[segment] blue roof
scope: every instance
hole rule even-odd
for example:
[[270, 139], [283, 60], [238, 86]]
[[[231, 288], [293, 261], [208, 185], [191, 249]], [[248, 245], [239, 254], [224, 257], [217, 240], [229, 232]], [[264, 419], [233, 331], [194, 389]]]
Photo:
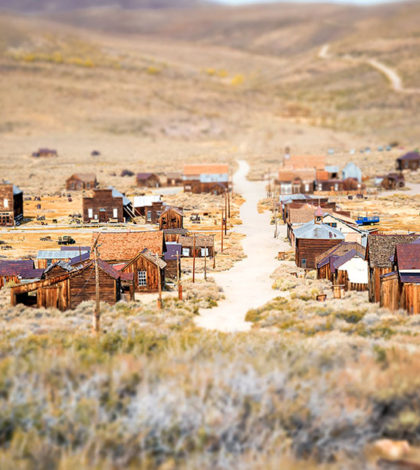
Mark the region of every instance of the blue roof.
[[339, 171], [339, 170], [338, 166], [334, 165], [328, 165], [330, 166], [325, 166], [325, 170], [330, 173], [335, 173]]

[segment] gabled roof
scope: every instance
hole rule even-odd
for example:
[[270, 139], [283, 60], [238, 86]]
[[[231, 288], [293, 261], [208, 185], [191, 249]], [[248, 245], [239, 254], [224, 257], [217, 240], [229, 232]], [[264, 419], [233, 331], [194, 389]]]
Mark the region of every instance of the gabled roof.
[[0, 260], [0, 276], [7, 276], [18, 275], [20, 271], [32, 269], [34, 268], [34, 262], [31, 260]]
[[398, 266], [398, 270], [401, 271], [420, 270], [420, 245], [417, 240], [411, 244], [400, 244], [396, 246], [396, 259]]
[[420, 160], [420, 153], [417, 151], [411, 151], [413, 152], [409, 152], [402, 156], [396, 159], [399, 160]]
[[280, 169], [278, 175], [278, 180], [281, 182], [292, 182], [299, 179], [303, 182], [314, 182], [316, 175], [315, 169]]
[[131, 201], [125, 196], [113, 187], [111, 186], [110, 185], [108, 189], [112, 190], [112, 197], [114, 198], [121, 197], [123, 200], [123, 206], [127, 206], [131, 204]]
[[96, 180], [96, 175], [93, 173], [76, 173], [69, 177], [68, 180], [73, 179], [77, 179], [84, 182], [91, 182]]
[[98, 238], [98, 250], [100, 258], [107, 261], [127, 261], [131, 260], [147, 247], [153, 254], [163, 255], [165, 245], [163, 232], [159, 231], [145, 231], [143, 232], [106, 232], [94, 233], [92, 237], [92, 245]]
[[48, 274], [53, 268], [58, 267], [59, 267], [68, 272], [71, 272], [73, 269], [71, 265], [70, 264], [63, 261], [59, 261], [54, 263], [49, 266], [44, 270], [44, 274]]
[[411, 275], [404, 274], [400, 275], [400, 279], [402, 283], [410, 283], [419, 284], [420, 282], [420, 274], [416, 273], [418, 274], [409, 274]]
[[90, 250], [86, 252], [76, 256], [70, 259], [68, 263], [69, 263], [70, 266], [74, 266], [74, 265], [85, 261], [89, 259], [90, 257]]
[[166, 206], [160, 216], [161, 217], [166, 213], [172, 211], [176, 212], [178, 215], [183, 216], [183, 210], [177, 207], [170, 206]]
[[147, 172], [143, 172], [141, 173], [137, 173], [136, 177], [138, 181], [139, 180], [146, 180], [150, 178], [151, 177], [159, 177], [154, 173]]
[[316, 257], [316, 263], [318, 267], [321, 267], [328, 263], [331, 256], [341, 256], [353, 250], [354, 250], [362, 256], [365, 257], [365, 248], [357, 242], [343, 242], [331, 248], [326, 251], [320, 255]]
[[136, 208], [143, 207], [147, 207], [152, 205], [152, 203], [161, 201], [161, 196], [159, 195], [153, 195], [149, 196], [135, 196], [134, 199], [134, 207]]
[[167, 265], [167, 263], [158, 256], [154, 255], [150, 250], [146, 249], [141, 252], [140, 256], [142, 256], [154, 264], [161, 269], [164, 269]]
[[[205, 247], [209, 248], [214, 246], [214, 236], [208, 235], [209, 236], [203, 235], [196, 235], [195, 238], [195, 246], [199, 248]], [[184, 247], [193, 247], [194, 245], [194, 237], [195, 236], [192, 235], [188, 236], [180, 236], [179, 239], [179, 243]]]
[[226, 164], [194, 164], [190, 165], [184, 165], [184, 176], [194, 176], [204, 174], [229, 174], [229, 166]]
[[345, 238], [341, 231], [327, 225], [320, 223], [316, 223], [313, 221], [311, 221], [294, 230], [294, 234], [296, 239], [335, 239], [342, 240]]
[[368, 238], [366, 257], [369, 261], [369, 266], [374, 267], [386, 268], [392, 267], [392, 263], [391, 259], [395, 251], [396, 246], [399, 244], [409, 243], [414, 241], [419, 238], [419, 234], [370, 234]]
[[315, 206], [310, 204], [305, 204], [300, 207], [289, 207], [289, 217], [288, 221], [293, 224], [296, 223], [305, 223], [310, 221], [314, 218]]
[[306, 168], [307, 169], [325, 170], [325, 166], [326, 156], [308, 155], [300, 156], [296, 155], [292, 155], [284, 161], [284, 168], [302, 169]]
[[332, 272], [334, 272], [350, 260], [356, 257], [358, 257], [362, 259], [364, 258], [357, 250], [353, 249], [340, 256], [332, 257]]

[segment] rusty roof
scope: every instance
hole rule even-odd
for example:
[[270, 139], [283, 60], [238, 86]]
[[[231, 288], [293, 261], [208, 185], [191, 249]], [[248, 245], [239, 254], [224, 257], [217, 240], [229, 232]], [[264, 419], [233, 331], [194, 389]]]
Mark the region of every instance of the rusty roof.
[[282, 182], [292, 182], [298, 178], [304, 182], [312, 182], [315, 180], [316, 174], [315, 170], [310, 168], [304, 169], [299, 168], [297, 169], [280, 169], [278, 175], [278, 180]]
[[298, 207], [289, 207], [289, 213], [288, 222], [293, 224], [300, 223], [305, 223], [310, 221], [314, 219], [315, 205], [305, 204]]
[[129, 261], [135, 257], [146, 248], [150, 250], [154, 254], [162, 255], [164, 250], [164, 234], [160, 231], [146, 231], [142, 232], [112, 232], [106, 233], [102, 232], [93, 234], [92, 239], [92, 244], [98, 239], [98, 250], [100, 258], [107, 261]]
[[367, 249], [366, 255], [369, 262], [369, 267], [375, 267], [386, 268], [392, 267], [392, 261], [391, 259], [395, 252], [396, 246], [400, 244], [404, 244], [412, 242], [419, 238], [419, 234], [370, 234], [368, 238]]
[[326, 156], [308, 155], [301, 156], [297, 155], [291, 155], [288, 159], [284, 160], [284, 168], [301, 169], [310, 169], [308, 168], [319, 170], [325, 170]]
[[69, 177], [68, 180], [75, 179], [77, 179], [84, 182], [91, 182], [96, 180], [96, 175], [93, 173], [76, 173]]
[[396, 259], [399, 271], [403, 271], [420, 270], [420, 244], [416, 243], [412, 243], [410, 244], [401, 244], [396, 246]]
[[192, 176], [204, 174], [229, 174], [229, 166], [226, 164], [194, 164], [190, 165], [184, 165], [184, 176]]

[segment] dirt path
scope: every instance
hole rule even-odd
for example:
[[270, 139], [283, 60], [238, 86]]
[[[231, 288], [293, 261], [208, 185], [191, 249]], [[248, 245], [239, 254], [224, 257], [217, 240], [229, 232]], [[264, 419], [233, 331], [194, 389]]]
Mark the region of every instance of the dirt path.
[[251, 324], [245, 321], [245, 315], [249, 309], [261, 306], [265, 303], [278, 295], [271, 287], [272, 283], [270, 276], [279, 264], [275, 258], [278, 251], [291, 249], [289, 244], [283, 241], [286, 234], [284, 226], [280, 226], [280, 232], [278, 240], [273, 238], [274, 228], [270, 224], [270, 213], [259, 214], [257, 210], [257, 204], [265, 195], [265, 182], [251, 182], [247, 180], [249, 165], [244, 161], [239, 161], [239, 168], [234, 177], [235, 190], [243, 195], [246, 201], [241, 208], [241, 217], [243, 224], [237, 228], [238, 232], [247, 235], [242, 244], [248, 257], [239, 262], [230, 270], [212, 275], [218, 285], [222, 287], [226, 298], [218, 307], [207, 310], [202, 310], [196, 320], [196, 324], [201, 327], [227, 332], [246, 331], [250, 329]]
[[[406, 88], [404, 87], [402, 79], [396, 70], [393, 69], [382, 62], [372, 58], [357, 58], [350, 55], [346, 55], [342, 57], [337, 56], [338, 59], [346, 60], [348, 61], [365, 63], [369, 65], [374, 68], [381, 73], [387, 78], [390, 83], [391, 87], [395, 92], [399, 93], [416, 94], [420, 93], [420, 89], [414, 88]], [[321, 59], [327, 60], [333, 58], [333, 56], [330, 52], [330, 44], [324, 44], [319, 51], [318, 56]]]

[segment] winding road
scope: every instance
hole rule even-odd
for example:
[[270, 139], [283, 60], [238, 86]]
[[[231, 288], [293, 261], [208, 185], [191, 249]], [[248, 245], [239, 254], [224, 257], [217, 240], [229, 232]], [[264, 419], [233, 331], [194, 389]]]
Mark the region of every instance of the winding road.
[[[399, 76], [398, 72], [385, 64], [373, 58], [360, 58], [354, 57], [350, 55], [344, 56], [337, 56], [336, 58], [353, 62], [365, 63], [376, 69], [386, 77], [390, 83], [392, 89], [397, 93], [416, 94], [420, 93], [420, 89], [414, 88], [405, 88], [403, 84], [402, 78]], [[330, 44], [324, 44], [320, 49], [317, 56], [321, 59], [326, 60], [334, 58], [334, 57], [330, 52]]]
[[276, 258], [278, 251], [285, 251], [290, 249], [289, 244], [283, 241], [286, 234], [284, 225], [279, 227], [280, 231], [278, 239], [273, 238], [274, 229], [270, 222], [271, 213], [267, 212], [260, 214], [257, 209], [258, 202], [265, 197], [265, 182], [252, 182], [246, 179], [250, 166], [244, 161], [239, 161], [239, 168], [234, 177], [235, 190], [242, 195], [246, 201], [241, 207], [241, 217], [243, 224], [235, 230], [247, 236], [243, 241], [243, 247], [247, 257], [234, 265], [229, 271], [211, 274], [217, 284], [223, 289], [226, 299], [220, 302], [216, 308], [201, 310], [196, 320], [197, 325], [204, 328], [226, 332], [248, 331], [252, 325], [244, 320], [248, 310], [260, 306], [279, 295], [272, 288], [272, 281], [270, 276], [278, 265]]

